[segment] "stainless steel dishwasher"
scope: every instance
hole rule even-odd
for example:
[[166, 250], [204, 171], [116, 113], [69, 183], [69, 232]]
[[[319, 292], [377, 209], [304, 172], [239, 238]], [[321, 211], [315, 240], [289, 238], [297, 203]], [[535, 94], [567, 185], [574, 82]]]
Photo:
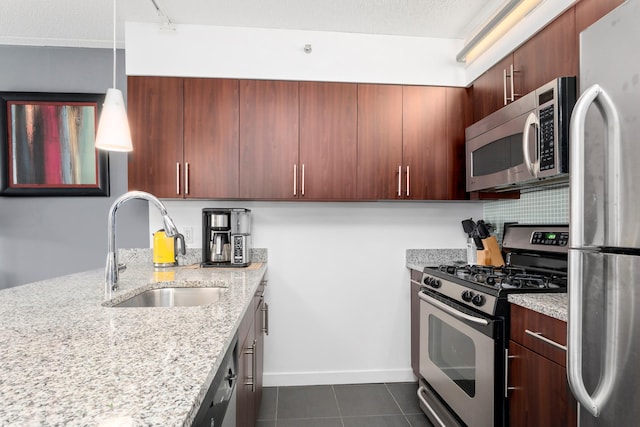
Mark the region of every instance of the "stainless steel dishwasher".
[[233, 341], [223, 359], [218, 370], [192, 425], [194, 427], [236, 427], [236, 398], [237, 366], [237, 334]]

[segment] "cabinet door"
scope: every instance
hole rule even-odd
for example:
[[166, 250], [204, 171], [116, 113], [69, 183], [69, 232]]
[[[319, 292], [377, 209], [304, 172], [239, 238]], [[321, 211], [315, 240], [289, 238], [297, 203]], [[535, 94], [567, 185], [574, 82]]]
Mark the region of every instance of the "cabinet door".
[[566, 377], [565, 368], [510, 340], [509, 347], [509, 377], [508, 384], [511, 389], [509, 393], [509, 417], [511, 426], [528, 427], [548, 426], [571, 427], [577, 425], [576, 402], [569, 389]]
[[398, 173], [402, 166], [402, 86], [369, 84], [358, 84], [358, 171], [357, 178], [358, 198], [368, 200], [402, 198], [401, 179], [403, 175]]
[[239, 192], [239, 80], [219, 79], [189, 78], [184, 80], [184, 167], [188, 169], [188, 176], [185, 176], [185, 193], [186, 197], [203, 198], [238, 198]]
[[514, 65], [521, 81], [520, 93], [524, 95], [534, 90], [557, 77], [564, 76], [576, 76], [578, 72], [578, 45], [575, 28], [575, 10], [571, 8], [553, 21], [514, 52]]
[[447, 163], [448, 167], [447, 178], [447, 199], [452, 200], [462, 200], [469, 199], [466, 190], [465, 147], [466, 136], [465, 135], [465, 129], [473, 123], [472, 100], [472, 93], [471, 89], [464, 88], [448, 87], [446, 90], [446, 119]]
[[[474, 121], [478, 121], [501, 108], [505, 105], [505, 92], [504, 71], [509, 72], [510, 68], [513, 63], [513, 55], [509, 54], [499, 62], [475, 80], [473, 84], [473, 107]], [[514, 91], [518, 94], [519, 84], [519, 75], [514, 76]], [[506, 81], [509, 88], [508, 92], [510, 95], [510, 82]]]
[[239, 330], [239, 342], [237, 375], [238, 379], [236, 385], [236, 412], [237, 414], [236, 427], [254, 427], [257, 416], [257, 410], [255, 402], [255, 353], [256, 343], [255, 312], [251, 304], [242, 321]]
[[297, 184], [299, 123], [298, 112], [298, 82], [245, 80], [240, 82], [240, 197], [250, 199], [289, 199], [296, 198], [300, 191]]
[[300, 82], [300, 138], [299, 143], [301, 171], [300, 186], [300, 198], [313, 200], [352, 200], [356, 198], [357, 142], [357, 84], [310, 82]]
[[448, 196], [448, 167], [447, 154], [446, 88], [442, 87], [420, 86], [404, 86], [403, 91], [403, 171], [404, 175], [402, 192], [405, 198], [419, 200], [445, 200]]
[[182, 176], [183, 146], [182, 141], [183, 129], [182, 114], [183, 104], [182, 79], [170, 77], [153, 77], [129, 76], [127, 82], [128, 113], [134, 149], [129, 155], [128, 172], [129, 190], [143, 190], [162, 198], [182, 198]]
[[575, 5], [576, 23], [576, 33], [578, 34], [612, 10], [624, 2], [624, 0], [581, 0]]

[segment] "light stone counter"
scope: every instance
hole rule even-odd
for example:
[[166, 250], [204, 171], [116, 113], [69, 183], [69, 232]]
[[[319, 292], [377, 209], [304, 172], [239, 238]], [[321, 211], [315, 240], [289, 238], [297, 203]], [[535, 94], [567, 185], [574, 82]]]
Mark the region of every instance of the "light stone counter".
[[508, 301], [510, 302], [557, 319], [567, 322], [568, 302], [568, 297], [567, 293], [542, 293], [538, 294], [512, 294], [508, 295]]
[[466, 265], [466, 249], [406, 249], [406, 264], [407, 268], [419, 271], [423, 271], [424, 268], [428, 266], [437, 266], [443, 264], [450, 264], [459, 262]]
[[0, 425], [20, 427], [37, 426], [185, 426], [191, 424], [222, 359], [257, 288], [266, 273], [266, 264], [254, 264], [244, 269], [227, 269], [178, 267], [155, 272], [149, 264], [132, 264], [120, 275], [120, 290], [114, 294], [114, 303], [149, 288], [169, 286], [219, 286], [228, 288], [218, 302], [206, 306], [165, 308], [116, 308], [105, 302], [103, 269], [79, 273], [7, 289], [0, 291]]

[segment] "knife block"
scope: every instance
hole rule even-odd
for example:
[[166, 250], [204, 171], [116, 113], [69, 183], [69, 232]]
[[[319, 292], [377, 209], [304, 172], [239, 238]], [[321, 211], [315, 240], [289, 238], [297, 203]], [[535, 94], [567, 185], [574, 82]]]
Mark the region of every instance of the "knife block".
[[499, 267], [500, 266], [504, 266], [505, 264], [501, 251], [496, 240], [495, 236], [491, 236], [482, 240], [484, 246], [484, 250], [477, 250], [477, 261], [478, 265], [493, 266]]

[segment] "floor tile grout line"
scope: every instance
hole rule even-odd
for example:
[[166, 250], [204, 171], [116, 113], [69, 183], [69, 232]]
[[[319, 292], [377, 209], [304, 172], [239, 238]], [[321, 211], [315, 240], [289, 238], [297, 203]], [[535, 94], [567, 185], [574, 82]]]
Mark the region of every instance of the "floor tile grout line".
[[387, 390], [391, 396], [393, 400], [398, 407], [398, 408], [405, 419], [408, 425], [411, 426], [411, 422], [409, 421], [407, 416], [402, 408], [398, 402], [396, 398], [389, 388], [387, 383], [384, 383], [384, 385]]
[[278, 404], [280, 387], [276, 387], [276, 398], [274, 416], [275, 418], [274, 427], [277, 427], [278, 423]]
[[334, 397], [334, 401], [335, 401], [338, 412], [338, 413], [342, 427], [345, 427], [343, 417], [341, 412], [339, 402], [338, 404], [337, 394], [336, 394], [334, 385], [331, 385], [331, 389]]

